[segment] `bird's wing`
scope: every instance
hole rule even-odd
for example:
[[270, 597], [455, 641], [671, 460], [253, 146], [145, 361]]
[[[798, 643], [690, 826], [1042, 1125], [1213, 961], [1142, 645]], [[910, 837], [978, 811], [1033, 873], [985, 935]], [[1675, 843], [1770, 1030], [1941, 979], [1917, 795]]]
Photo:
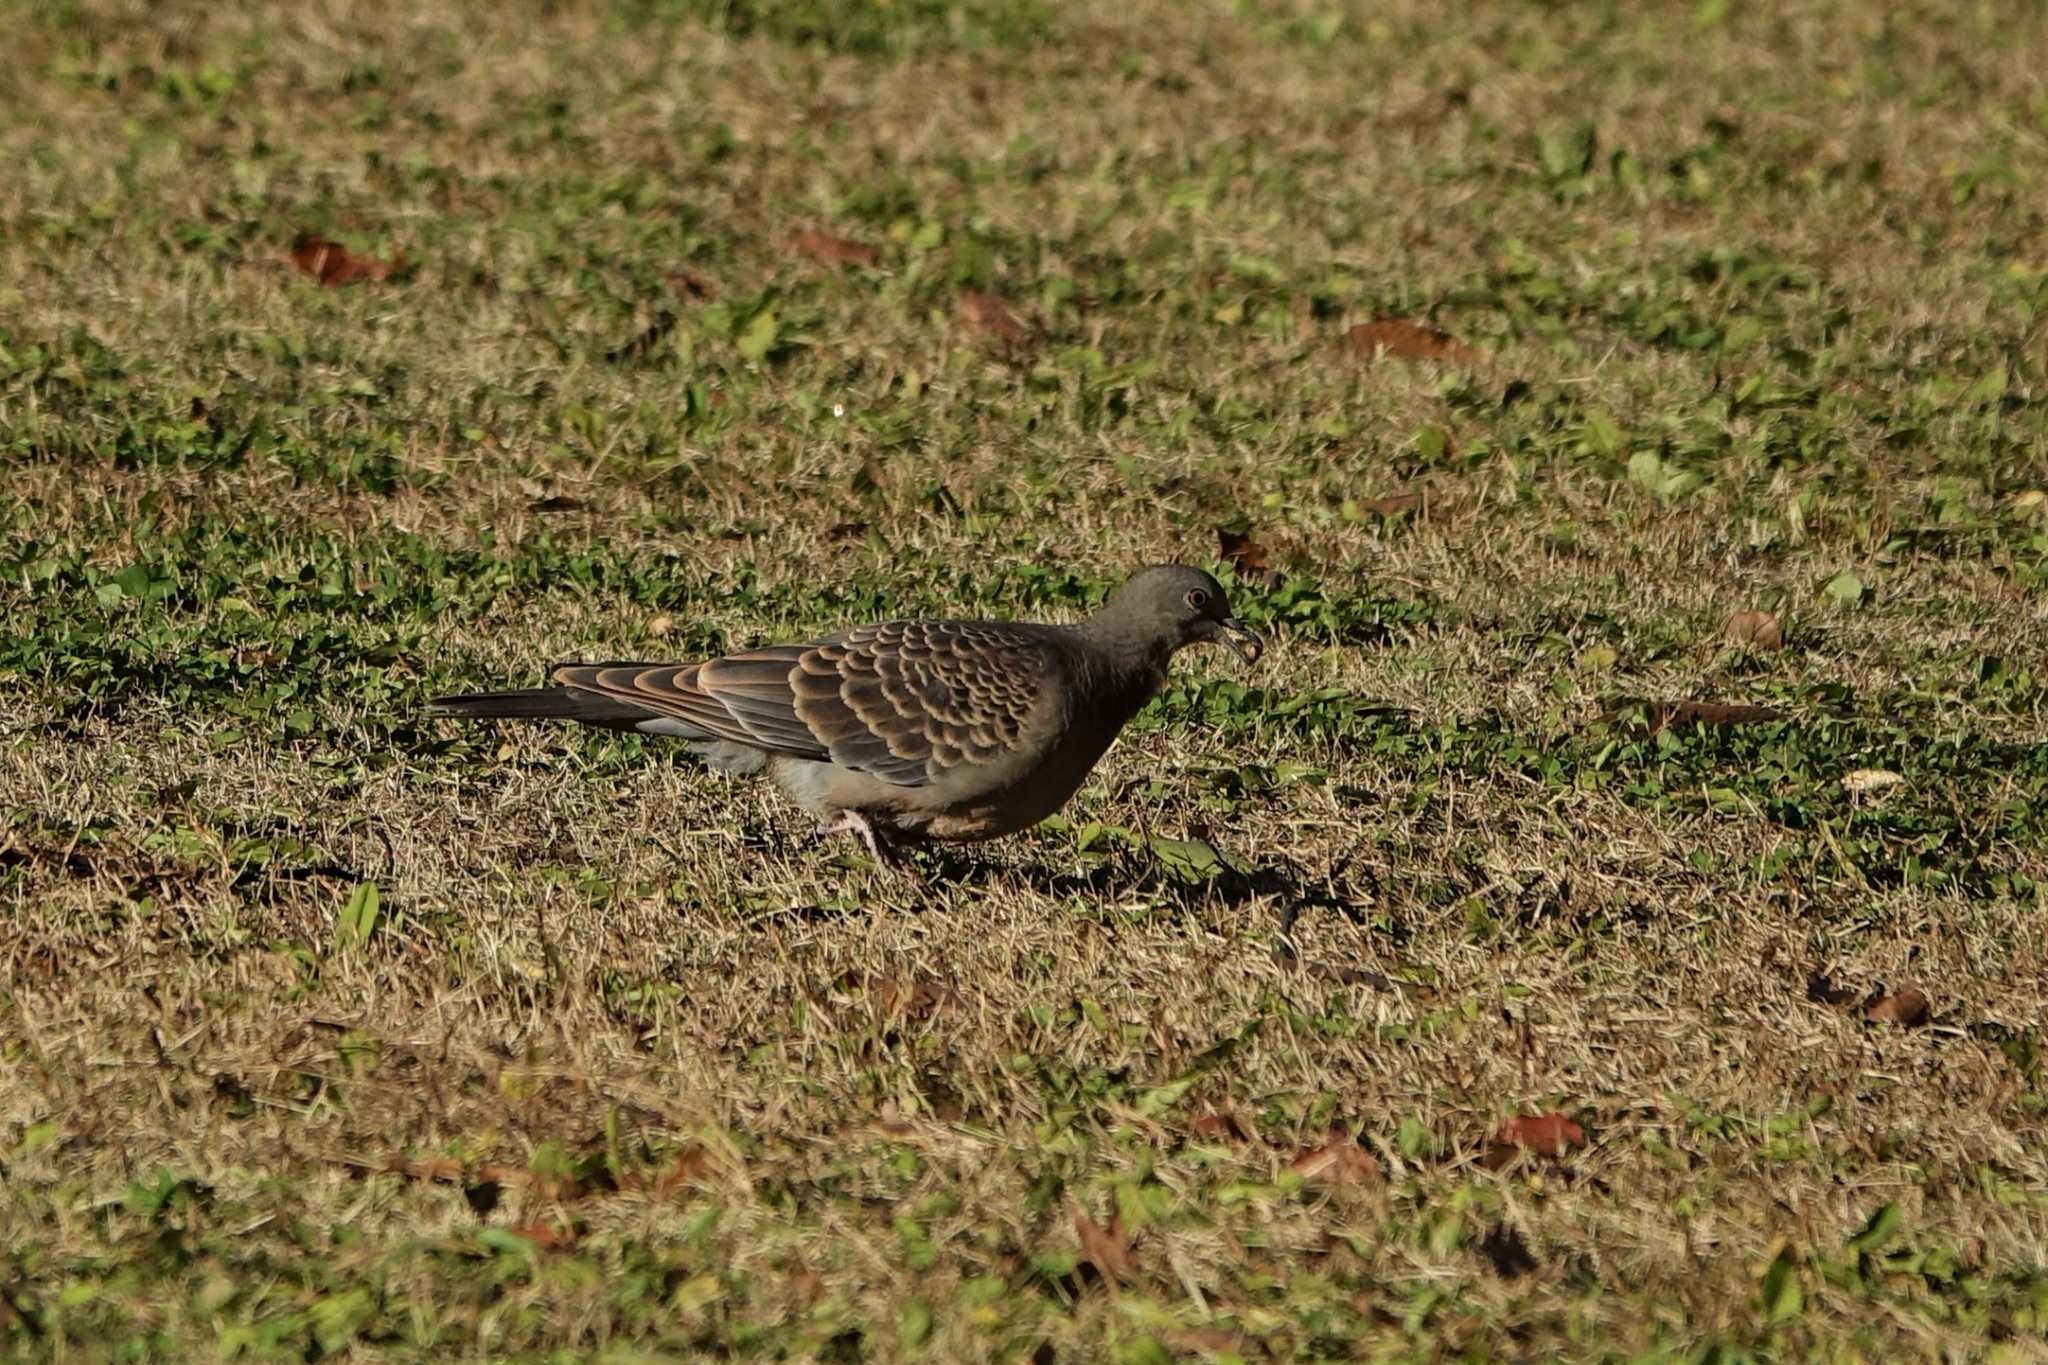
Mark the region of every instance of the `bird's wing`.
[[699, 664], [565, 665], [553, 674], [559, 685], [625, 700], [722, 738], [778, 754], [833, 763], [905, 787], [924, 787], [958, 765], [994, 763], [1025, 744], [1055, 665], [1052, 652], [1036, 634], [998, 623], [894, 621], [861, 628], [817, 642], [745, 651]]

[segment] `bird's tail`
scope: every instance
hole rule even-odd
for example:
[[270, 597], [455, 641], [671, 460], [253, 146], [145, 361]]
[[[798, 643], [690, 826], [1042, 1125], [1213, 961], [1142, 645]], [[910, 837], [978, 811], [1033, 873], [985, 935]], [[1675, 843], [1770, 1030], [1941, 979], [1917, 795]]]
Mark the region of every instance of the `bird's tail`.
[[555, 687], [451, 695], [430, 702], [433, 713], [467, 719], [564, 719], [597, 726], [632, 729], [659, 718], [659, 713], [617, 699], [579, 690]]

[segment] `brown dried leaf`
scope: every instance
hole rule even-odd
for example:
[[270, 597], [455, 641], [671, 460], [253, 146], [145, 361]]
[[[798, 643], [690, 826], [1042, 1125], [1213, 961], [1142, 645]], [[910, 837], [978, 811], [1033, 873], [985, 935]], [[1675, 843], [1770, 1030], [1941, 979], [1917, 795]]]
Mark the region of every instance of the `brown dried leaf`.
[[450, 1157], [410, 1159], [395, 1155], [388, 1159], [383, 1169], [388, 1173], [397, 1174], [416, 1180], [455, 1183], [464, 1180], [465, 1169], [460, 1161]]
[[1496, 1133], [1496, 1146], [1525, 1150], [1548, 1156], [1562, 1156], [1573, 1148], [1586, 1146], [1586, 1138], [1582, 1127], [1561, 1112], [1554, 1112], [1533, 1116], [1513, 1116], [1503, 1121]]
[[1112, 1287], [1119, 1282], [1128, 1282], [1136, 1277], [1137, 1267], [1129, 1245], [1122, 1218], [1117, 1215], [1108, 1229], [1101, 1228], [1070, 1200], [1069, 1205], [1074, 1229], [1080, 1242], [1083, 1259], [1093, 1266]]
[[576, 511], [585, 508], [588, 504], [580, 499], [563, 495], [554, 495], [530, 503], [528, 508], [531, 512], [544, 514]]
[[670, 273], [667, 278], [672, 289], [681, 299], [703, 301], [716, 297], [716, 290], [707, 279], [693, 270], [683, 268]]
[[1724, 638], [1733, 643], [1761, 650], [1775, 650], [1783, 647], [1784, 639], [1781, 621], [1775, 613], [1759, 610], [1737, 611], [1729, 617], [1724, 628]]
[[1261, 576], [1270, 572], [1268, 549], [1249, 533], [1239, 533], [1220, 526], [1217, 530], [1220, 550], [1219, 557], [1240, 575], [1247, 577]]
[[1337, 1137], [1321, 1146], [1301, 1152], [1290, 1164], [1289, 1169], [1308, 1181], [1320, 1180], [1333, 1184], [1353, 1184], [1377, 1181], [1381, 1174], [1380, 1164], [1369, 1152], [1349, 1137]]
[[543, 1198], [564, 1202], [574, 1202], [590, 1191], [585, 1182], [569, 1176], [541, 1175], [527, 1168], [499, 1163], [483, 1163], [474, 1168], [470, 1175], [474, 1181], [530, 1190]]
[[1191, 1130], [1197, 1136], [1231, 1142], [1244, 1143], [1253, 1141], [1257, 1136], [1256, 1128], [1233, 1107], [1206, 1112], [1192, 1121]]
[[1860, 768], [1846, 773], [1841, 780], [1843, 788], [1855, 797], [1906, 783], [1903, 775], [1887, 769]]
[[1425, 323], [1406, 318], [1384, 318], [1352, 327], [1343, 336], [1341, 345], [1358, 358], [1370, 361], [1382, 354], [1401, 360], [1442, 360], [1462, 363], [1477, 359], [1477, 352], [1443, 332]]
[[655, 1194], [665, 1197], [672, 1195], [684, 1187], [699, 1182], [708, 1171], [710, 1165], [709, 1152], [700, 1144], [693, 1144], [679, 1150], [653, 1181], [652, 1189]]
[[1931, 1016], [1931, 1005], [1927, 996], [1916, 986], [1907, 983], [1895, 992], [1887, 994], [1881, 993], [1863, 1006], [1862, 1013], [1867, 1020], [1894, 1024], [1908, 1029], [1926, 1024]]
[[296, 236], [288, 257], [299, 270], [311, 276], [324, 286], [339, 287], [366, 280], [379, 281], [388, 279], [403, 263], [402, 257], [396, 255], [388, 262], [355, 255], [342, 245], [313, 233], [305, 232]]
[[959, 318], [966, 329], [1007, 347], [1023, 347], [1037, 340], [1037, 331], [1017, 315], [1003, 298], [990, 292], [975, 290], [963, 293], [958, 304]]
[[852, 266], [875, 268], [879, 263], [879, 253], [873, 248], [859, 242], [815, 229], [807, 229], [792, 234], [785, 242], [788, 251], [823, 266], [841, 268]]
[[1419, 509], [1422, 503], [1421, 495], [1410, 492], [1359, 501], [1358, 507], [1365, 513], [1387, 519], [1413, 512]]
[[[1786, 713], [1775, 708], [1757, 705], [1695, 701], [1671, 702], [1624, 702], [1608, 707], [1597, 719], [1598, 724], [1613, 725], [1621, 721], [1626, 732], [1637, 737], [1648, 737], [1670, 726], [1687, 724], [1706, 727], [1723, 727], [1767, 723], [1787, 719]], [[1647, 713], [1640, 721], [1626, 713], [1637, 707], [1643, 707]]]
[[920, 1020], [957, 1008], [963, 1001], [955, 989], [942, 983], [927, 981], [908, 982], [853, 973], [843, 983], [850, 988], [864, 990], [877, 1000], [886, 1014]]
[[1160, 1333], [1161, 1343], [1177, 1350], [1215, 1355], [1227, 1354], [1247, 1358], [1260, 1351], [1258, 1344], [1246, 1335], [1217, 1328], [1171, 1328]]
[[508, 1231], [531, 1242], [540, 1250], [566, 1249], [576, 1246], [578, 1235], [574, 1228], [562, 1228], [546, 1223], [534, 1223], [510, 1227]]

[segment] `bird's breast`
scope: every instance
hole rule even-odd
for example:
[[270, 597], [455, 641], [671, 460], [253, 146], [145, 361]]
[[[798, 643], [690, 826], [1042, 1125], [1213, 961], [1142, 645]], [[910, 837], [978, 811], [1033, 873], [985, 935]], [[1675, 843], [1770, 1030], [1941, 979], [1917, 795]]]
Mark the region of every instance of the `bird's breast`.
[[988, 764], [961, 764], [942, 774], [933, 785], [944, 799], [919, 826], [928, 838], [960, 841], [994, 838], [1024, 830], [1059, 811], [1081, 785], [1151, 690], [1119, 694], [1100, 701], [1095, 712], [1072, 714], [1056, 735], [1032, 757], [1013, 751]]

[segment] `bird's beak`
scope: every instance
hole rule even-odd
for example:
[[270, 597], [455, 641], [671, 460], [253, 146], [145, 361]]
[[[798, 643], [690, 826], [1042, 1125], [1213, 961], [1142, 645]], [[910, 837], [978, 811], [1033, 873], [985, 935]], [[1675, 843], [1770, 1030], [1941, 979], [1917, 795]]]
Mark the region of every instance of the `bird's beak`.
[[1231, 649], [1248, 667], [1254, 665], [1263, 652], [1263, 642], [1259, 636], [1234, 617], [1227, 617], [1216, 623], [1215, 629], [1209, 634], [1211, 638]]

